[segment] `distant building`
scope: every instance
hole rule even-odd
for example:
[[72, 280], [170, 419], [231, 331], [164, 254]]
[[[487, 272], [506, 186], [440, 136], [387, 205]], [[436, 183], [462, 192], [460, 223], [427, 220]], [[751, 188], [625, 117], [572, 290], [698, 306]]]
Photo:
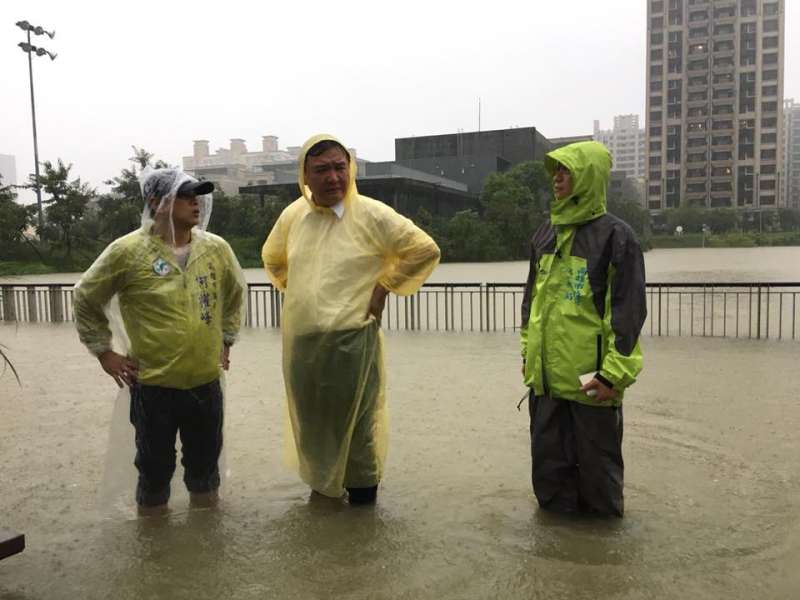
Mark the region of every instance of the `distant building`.
[[16, 161], [14, 155], [0, 154], [0, 176], [2, 176], [2, 186], [17, 185]]
[[580, 135], [552, 138], [547, 138], [550, 145], [550, 151], [554, 150], [573, 143], [591, 141], [594, 139], [592, 135]]
[[[478, 195], [469, 192], [467, 184], [417, 170], [392, 162], [364, 162], [361, 166], [363, 170], [357, 177], [358, 192], [381, 201], [410, 218], [415, 218], [423, 208], [432, 215], [448, 217], [459, 211], [479, 208]], [[272, 183], [243, 186], [237, 191], [241, 194], [258, 196], [263, 204], [267, 196], [277, 197], [285, 203], [299, 197], [299, 192], [295, 166], [295, 174], [291, 181], [277, 181]]]
[[647, 207], [654, 211], [688, 205], [707, 208], [724, 207], [755, 210], [780, 207], [778, 179], [784, 145], [780, 138], [782, 129], [785, 29], [785, 0], [696, 1], [692, 0], [647, 0], [647, 85], [646, 89], [647, 131]]
[[[248, 151], [245, 140], [238, 138], [231, 138], [229, 148], [218, 148], [213, 155], [209, 152], [209, 140], [194, 140], [193, 155], [183, 157], [183, 170], [197, 177], [214, 182], [220, 190], [229, 195], [236, 195], [241, 187], [274, 183], [292, 182], [297, 180], [297, 162], [301, 147], [291, 146], [283, 150], [279, 149], [277, 136], [268, 135], [262, 137], [262, 146], [260, 151]], [[357, 159], [359, 171], [363, 170], [363, 160]], [[356, 156], [356, 149], [350, 148], [351, 155]]]
[[782, 188], [783, 186], [784, 205], [791, 208], [800, 209], [800, 103], [795, 103], [793, 99], [784, 101], [784, 159]]
[[600, 130], [600, 121], [594, 120], [594, 126], [593, 139], [604, 144], [609, 150], [613, 159], [613, 169], [624, 172], [628, 177], [642, 180], [646, 177], [645, 160], [645, 130], [639, 126], [639, 116], [634, 114], [615, 115], [612, 130]]
[[499, 130], [465, 132], [395, 139], [395, 162], [417, 170], [466, 184], [470, 193], [479, 194], [482, 189], [485, 178], [491, 173], [505, 171], [517, 164], [533, 160], [543, 160], [545, 153], [551, 148], [548, 140], [534, 127]]

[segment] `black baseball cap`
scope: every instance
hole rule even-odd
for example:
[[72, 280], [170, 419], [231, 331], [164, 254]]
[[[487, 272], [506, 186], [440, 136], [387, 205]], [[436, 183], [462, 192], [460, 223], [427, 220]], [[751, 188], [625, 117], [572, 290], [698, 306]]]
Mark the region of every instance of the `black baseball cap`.
[[185, 181], [179, 188], [176, 194], [179, 197], [204, 195], [212, 193], [214, 190], [214, 183], [210, 181]]
[[[171, 191], [177, 178], [181, 176], [182, 172], [174, 168], [164, 168], [154, 170], [148, 175], [142, 186], [142, 192], [145, 199], [149, 201], [152, 198], [162, 198], [168, 195]], [[208, 194], [214, 191], [214, 186], [213, 182], [207, 181], [198, 181], [191, 179], [181, 184], [175, 196], [194, 196]]]

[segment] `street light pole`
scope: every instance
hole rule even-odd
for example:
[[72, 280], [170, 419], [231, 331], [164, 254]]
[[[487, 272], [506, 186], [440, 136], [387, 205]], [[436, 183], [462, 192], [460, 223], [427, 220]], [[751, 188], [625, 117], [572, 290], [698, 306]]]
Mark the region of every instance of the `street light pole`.
[[[36, 186], [38, 221], [38, 234], [41, 235], [44, 223], [42, 202], [40, 180], [37, 133], [36, 122], [33, 78], [32, 69], [32, 53], [28, 51], [30, 94], [31, 102], [32, 122], [34, 150]], [[27, 31], [27, 40], [29, 47], [31, 42], [30, 28]]]
[[22, 49], [28, 55], [32, 121], [35, 167], [35, 189], [37, 197], [38, 227], [38, 231], [40, 235], [44, 225], [43, 211], [41, 193], [38, 150], [38, 142], [36, 122], [35, 101], [32, 65], [32, 54], [35, 53], [39, 56], [47, 55], [54, 61], [57, 55], [48, 51], [43, 48], [31, 45], [31, 32], [37, 35], [47, 34], [52, 40], [56, 34], [45, 30], [40, 26], [34, 26], [26, 21], [20, 21], [15, 24], [25, 31], [27, 36], [27, 43], [22, 43], [18, 44]]

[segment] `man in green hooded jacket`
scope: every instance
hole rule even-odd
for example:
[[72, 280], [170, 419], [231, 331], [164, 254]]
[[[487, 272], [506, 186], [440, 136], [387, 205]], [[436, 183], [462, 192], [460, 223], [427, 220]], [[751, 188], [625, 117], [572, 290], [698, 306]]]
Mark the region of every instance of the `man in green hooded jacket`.
[[546, 155], [545, 167], [552, 179], [555, 197], [551, 205], [551, 217], [532, 237], [530, 267], [522, 305], [521, 339], [524, 381], [530, 388], [532, 479], [534, 492], [541, 507], [560, 512], [584, 512], [623, 516], [622, 401], [625, 390], [634, 383], [643, 363], [638, 339], [646, 316], [645, 271], [641, 248], [630, 226], [606, 212], [606, 192], [612, 160], [607, 149], [599, 142], [581, 142], [562, 147]]

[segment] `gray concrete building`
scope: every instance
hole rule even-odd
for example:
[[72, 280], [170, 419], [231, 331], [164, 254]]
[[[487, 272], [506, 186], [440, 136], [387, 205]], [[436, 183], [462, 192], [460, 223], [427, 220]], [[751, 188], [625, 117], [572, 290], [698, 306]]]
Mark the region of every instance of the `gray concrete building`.
[[543, 160], [545, 153], [550, 150], [550, 142], [534, 127], [498, 130], [465, 132], [395, 139], [395, 162], [402, 165], [421, 171], [467, 184], [469, 191], [475, 194], [480, 193], [485, 179], [491, 173], [504, 171], [519, 163], [532, 160]]
[[784, 158], [781, 183], [786, 207], [800, 209], [800, 103], [796, 103], [792, 98], [784, 101]]
[[647, 0], [647, 33], [646, 146], [647, 206], [652, 212], [684, 205], [706, 207], [733, 207], [744, 209], [776, 208], [785, 204], [779, 184], [784, 146], [781, 136], [783, 119], [784, 39], [785, 8], [783, 0]]
[[639, 115], [631, 114], [615, 116], [612, 129], [604, 130], [600, 129], [600, 121], [594, 120], [593, 139], [604, 144], [609, 150], [613, 159], [614, 170], [621, 171], [631, 178], [645, 180], [645, 130], [639, 126]]

